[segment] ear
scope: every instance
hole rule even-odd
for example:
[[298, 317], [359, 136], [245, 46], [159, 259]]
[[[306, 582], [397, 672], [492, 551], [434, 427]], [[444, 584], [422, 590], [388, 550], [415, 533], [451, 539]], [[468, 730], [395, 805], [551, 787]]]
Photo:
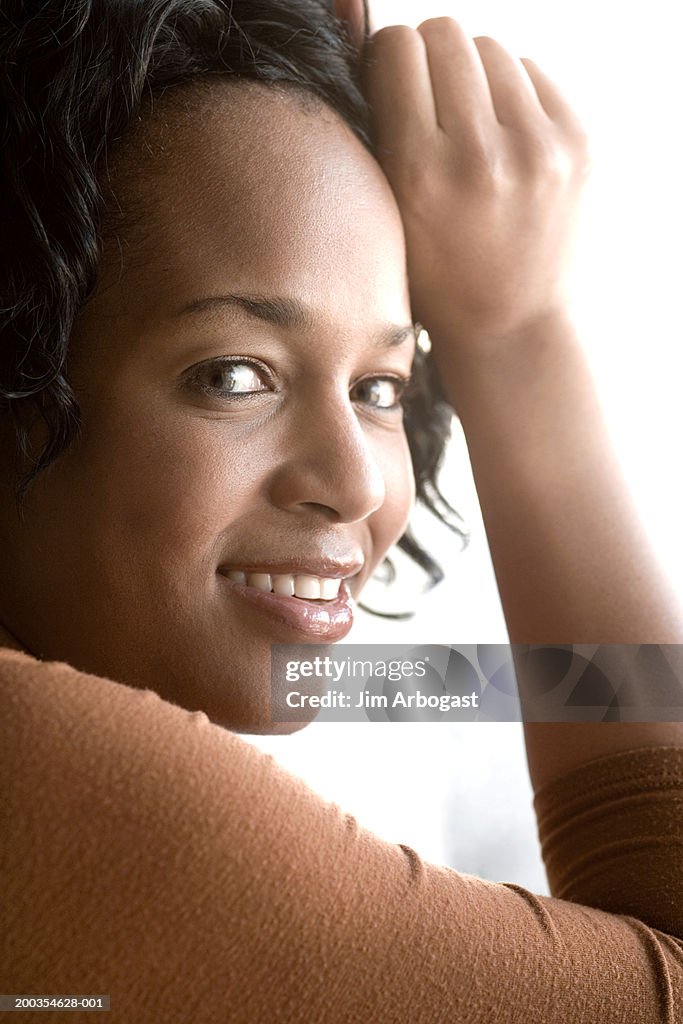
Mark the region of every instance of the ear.
[[362, 50], [368, 33], [368, 13], [367, 0], [334, 0], [334, 12], [337, 18], [347, 24], [350, 36], [360, 51]]

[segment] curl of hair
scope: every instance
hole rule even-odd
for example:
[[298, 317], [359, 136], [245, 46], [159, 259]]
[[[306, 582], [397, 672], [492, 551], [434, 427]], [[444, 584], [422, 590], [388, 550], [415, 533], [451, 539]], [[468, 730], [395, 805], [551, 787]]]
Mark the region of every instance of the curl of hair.
[[[305, 0], [4, 0], [0, 12], [0, 222], [5, 225], [4, 245], [0, 248], [0, 415], [11, 422], [15, 438], [16, 498], [20, 507], [34, 479], [74, 443], [80, 427], [80, 409], [68, 380], [67, 363], [70, 337], [76, 317], [95, 289], [102, 250], [102, 228], [106, 206], [102, 177], [113, 145], [124, 137], [147, 100], [196, 80], [221, 75], [271, 84], [286, 84], [315, 95], [342, 116], [365, 146], [372, 151], [369, 110], [360, 89], [360, 55], [327, 1]], [[459, 518], [437, 489], [436, 477], [450, 431], [451, 411], [440, 392], [431, 360], [418, 349], [414, 369], [415, 383], [404, 404], [406, 425], [419, 499], [441, 520], [464, 537]], [[442, 578], [441, 570], [407, 530], [398, 545], [424, 568], [433, 584]], [[46, 439], [37, 457], [28, 441], [37, 420], [42, 420]]]

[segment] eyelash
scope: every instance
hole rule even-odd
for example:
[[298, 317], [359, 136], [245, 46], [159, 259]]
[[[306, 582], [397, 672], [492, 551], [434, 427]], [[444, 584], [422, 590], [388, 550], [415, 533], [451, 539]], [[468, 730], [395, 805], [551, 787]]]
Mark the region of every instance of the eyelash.
[[[272, 376], [264, 365], [253, 360], [241, 358], [237, 359], [222, 358], [209, 361], [198, 365], [195, 371], [190, 377], [190, 382], [202, 391], [212, 397], [220, 396], [229, 401], [251, 398], [255, 395], [265, 393], [260, 391], [231, 392], [223, 388], [218, 388], [201, 382], [201, 376], [214, 368], [224, 368], [230, 366], [247, 366], [260, 376], [265, 376], [272, 384]], [[375, 406], [369, 403], [370, 407], [382, 413], [390, 413], [399, 409], [408, 389], [413, 382], [412, 376], [407, 377], [386, 374], [367, 377], [357, 382], [354, 387], [364, 383], [380, 381], [388, 381], [395, 385], [398, 392], [398, 400], [390, 406]]]

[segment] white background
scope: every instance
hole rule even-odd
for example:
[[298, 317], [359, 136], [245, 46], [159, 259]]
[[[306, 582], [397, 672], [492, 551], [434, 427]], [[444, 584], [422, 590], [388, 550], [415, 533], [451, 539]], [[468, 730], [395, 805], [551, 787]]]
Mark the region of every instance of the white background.
[[[516, 57], [531, 56], [556, 82], [581, 119], [590, 136], [594, 167], [584, 200], [574, 270], [574, 317], [593, 368], [618, 453], [641, 510], [643, 527], [679, 592], [683, 595], [680, 470], [682, 337], [680, 301], [683, 159], [680, 106], [683, 95], [677, 6], [669, 0], [652, 0], [647, 6], [625, 2], [476, 0], [471, 2], [374, 0], [374, 28], [397, 21], [415, 26], [424, 18], [446, 14], [456, 18], [470, 36], [493, 35]], [[442, 724], [334, 725], [321, 723], [291, 737], [258, 738], [255, 742], [387, 840], [410, 844], [427, 859], [493, 879], [519, 882], [538, 892], [548, 892], [538, 849], [520, 724]], [[401, 625], [361, 614], [347, 642], [505, 643], [506, 635], [463, 438], [456, 428], [441, 485], [470, 526], [473, 540], [462, 555], [455, 537], [420, 516], [425, 542], [446, 569], [448, 579], [422, 601], [415, 619]]]

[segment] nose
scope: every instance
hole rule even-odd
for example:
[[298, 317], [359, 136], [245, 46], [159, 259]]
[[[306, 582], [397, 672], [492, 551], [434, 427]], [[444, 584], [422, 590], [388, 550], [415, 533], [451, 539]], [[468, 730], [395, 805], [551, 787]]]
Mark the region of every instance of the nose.
[[278, 507], [289, 511], [316, 510], [334, 522], [357, 522], [366, 518], [381, 507], [386, 497], [386, 483], [375, 449], [348, 398], [330, 398], [329, 393], [326, 399], [311, 401], [290, 420], [287, 430], [281, 435], [282, 458], [270, 478], [270, 499]]

